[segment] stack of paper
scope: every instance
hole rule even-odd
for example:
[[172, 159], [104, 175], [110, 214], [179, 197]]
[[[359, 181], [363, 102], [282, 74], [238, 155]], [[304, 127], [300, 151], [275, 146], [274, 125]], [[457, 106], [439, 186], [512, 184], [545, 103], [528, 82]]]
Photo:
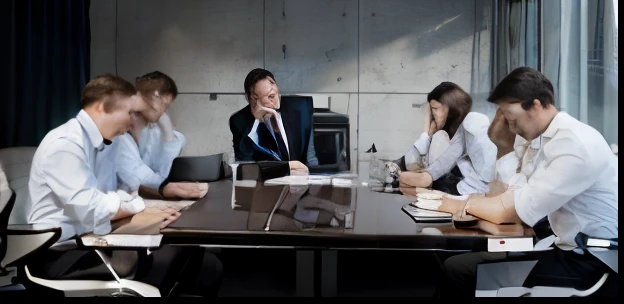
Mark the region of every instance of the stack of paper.
[[316, 185], [330, 185], [338, 187], [349, 187], [356, 186], [357, 184], [354, 179], [351, 178], [351, 175], [343, 174], [334, 175], [310, 175], [306, 176], [302, 175], [298, 176], [292, 175], [278, 178], [270, 179], [264, 182], [265, 185], [293, 185], [297, 186]]
[[336, 187], [350, 187], [354, 186], [353, 180], [349, 179], [339, 178], [334, 178], [331, 180], [331, 184]]
[[152, 208], [161, 209], [170, 208], [178, 210], [186, 209], [196, 201], [187, 200], [175, 201], [158, 200], [146, 199], [144, 201], [147, 209], [148, 208]]

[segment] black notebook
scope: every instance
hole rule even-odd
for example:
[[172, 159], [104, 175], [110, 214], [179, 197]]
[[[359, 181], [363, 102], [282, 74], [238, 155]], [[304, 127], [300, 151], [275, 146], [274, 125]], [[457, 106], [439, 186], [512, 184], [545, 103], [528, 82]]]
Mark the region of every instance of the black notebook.
[[452, 216], [450, 213], [428, 210], [419, 208], [414, 206], [410, 204], [406, 204], [401, 209], [408, 215], [417, 223], [452, 223]]

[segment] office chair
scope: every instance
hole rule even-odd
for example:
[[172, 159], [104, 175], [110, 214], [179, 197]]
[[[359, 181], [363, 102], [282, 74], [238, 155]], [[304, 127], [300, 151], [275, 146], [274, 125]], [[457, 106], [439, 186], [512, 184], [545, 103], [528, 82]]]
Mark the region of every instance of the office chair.
[[[47, 250], [67, 250], [75, 248], [77, 245], [66, 242], [67, 246], [55, 246], [61, 235], [61, 229], [56, 227], [45, 229], [35, 229], [26, 223], [24, 218], [13, 216], [17, 214], [22, 215], [26, 214], [25, 207], [25, 198], [17, 196], [11, 189], [13, 184], [22, 188], [22, 193], [26, 196], [31, 162], [37, 147], [19, 147], [15, 148], [0, 149], [0, 166], [4, 168], [9, 187], [7, 191], [3, 191], [2, 197], [6, 197], [4, 192], [11, 192], [11, 203], [7, 203], [0, 211], [0, 227], [2, 235], [6, 234], [0, 244], [0, 271], [8, 272], [8, 267], [13, 267], [11, 274], [3, 275], [10, 278], [10, 283], [3, 288], [8, 291], [17, 290], [50, 291], [69, 297], [99, 296], [106, 297], [131, 296], [154, 297], [161, 297], [158, 288], [147, 284], [119, 277], [111, 265], [110, 259], [98, 249], [94, 249], [115, 280], [110, 281], [94, 280], [50, 280], [32, 276], [27, 263]], [[7, 225], [10, 216], [16, 225]], [[0, 292], [4, 290], [0, 286]], [[0, 274], [0, 279], [4, 276]]]
[[19, 293], [24, 291], [24, 285], [17, 283], [17, 274], [18, 266], [31, 256], [46, 249], [59, 239], [61, 232], [61, 228], [46, 229], [37, 231], [31, 230], [24, 226], [15, 227], [15, 229], [8, 229], [9, 218], [16, 201], [16, 194], [9, 187], [9, 183], [4, 172], [0, 166], [0, 295], [10, 293]]
[[601, 288], [608, 288], [610, 293], [613, 288], [605, 285], [615, 283], [617, 286], [618, 274], [618, 258], [617, 239], [608, 240], [602, 239], [592, 238], [584, 234], [580, 233], [576, 238], [576, 242], [584, 254], [591, 254], [606, 265], [608, 269], [598, 280], [593, 286], [585, 290], [578, 290], [574, 288], [547, 286], [523, 287], [524, 282], [537, 262], [537, 260], [527, 260], [499, 262], [483, 264], [479, 264], [477, 268], [477, 290], [475, 295], [478, 297], [585, 297], [590, 296], [601, 290]]

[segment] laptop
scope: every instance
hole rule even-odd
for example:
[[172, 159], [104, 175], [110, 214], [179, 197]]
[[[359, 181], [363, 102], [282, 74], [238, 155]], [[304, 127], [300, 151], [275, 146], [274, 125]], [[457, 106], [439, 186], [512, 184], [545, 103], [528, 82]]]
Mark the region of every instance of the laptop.
[[219, 180], [225, 177], [223, 165], [223, 153], [207, 156], [183, 157], [178, 157], [174, 159], [170, 172], [167, 179], [170, 182], [211, 182]]

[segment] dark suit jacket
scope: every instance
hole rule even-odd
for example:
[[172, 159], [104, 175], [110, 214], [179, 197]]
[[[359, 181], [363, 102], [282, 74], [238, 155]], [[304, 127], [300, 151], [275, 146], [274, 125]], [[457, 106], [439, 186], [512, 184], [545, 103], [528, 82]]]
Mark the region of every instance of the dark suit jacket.
[[[313, 106], [312, 97], [306, 96], [282, 96], [281, 101], [280, 112], [288, 142], [290, 160], [282, 159], [282, 161], [297, 160], [307, 165], [307, 155], [312, 131], [313, 115]], [[254, 124], [255, 120], [251, 112], [250, 106], [248, 105], [232, 115], [229, 120], [230, 127], [233, 137], [233, 144], [236, 160], [241, 161], [275, 161], [279, 160], [275, 156], [256, 145], [248, 136]], [[279, 151], [274, 139], [270, 132], [262, 122], [257, 129], [260, 146], [275, 151]]]

